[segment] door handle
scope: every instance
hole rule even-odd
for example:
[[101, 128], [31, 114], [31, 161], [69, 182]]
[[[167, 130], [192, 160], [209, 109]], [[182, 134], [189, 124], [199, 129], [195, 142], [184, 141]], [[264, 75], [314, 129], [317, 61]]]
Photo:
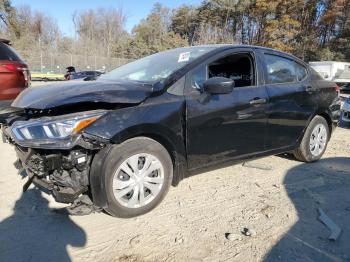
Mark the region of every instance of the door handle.
[[264, 98], [257, 98], [259, 97], [255, 98], [249, 102], [251, 105], [255, 105], [264, 104], [268, 101]]

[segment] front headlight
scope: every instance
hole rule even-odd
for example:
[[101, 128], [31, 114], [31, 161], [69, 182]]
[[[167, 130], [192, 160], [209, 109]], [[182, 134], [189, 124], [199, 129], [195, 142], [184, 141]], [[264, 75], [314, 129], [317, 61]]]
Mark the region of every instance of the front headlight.
[[26, 147], [53, 148], [64, 148], [64, 149], [73, 147], [80, 135], [80, 131], [97, 120], [99, 118], [107, 112], [104, 111], [92, 111], [88, 112], [85, 112], [51, 118], [44, 117], [39, 119], [35, 119], [26, 121], [17, 121], [10, 127], [14, 138], [19, 145]]

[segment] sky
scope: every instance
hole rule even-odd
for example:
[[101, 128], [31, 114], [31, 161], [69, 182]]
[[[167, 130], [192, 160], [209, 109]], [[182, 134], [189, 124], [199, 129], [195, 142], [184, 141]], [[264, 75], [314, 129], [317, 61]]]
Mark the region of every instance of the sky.
[[80, 11], [101, 7], [108, 8], [114, 7], [115, 8], [122, 8], [127, 17], [126, 25], [126, 29], [129, 33], [135, 25], [139, 23], [140, 20], [148, 15], [154, 4], [158, 2], [167, 7], [172, 8], [178, 7], [184, 4], [191, 5], [197, 5], [203, 1], [201, 0], [130, 0], [61, 0], [57, 1], [33, 0], [12, 0], [12, 4], [15, 6], [24, 5], [30, 6], [32, 10], [36, 10], [41, 11], [47, 15], [53, 17], [56, 21], [62, 32], [66, 36], [73, 36], [74, 34], [72, 16], [75, 10]]

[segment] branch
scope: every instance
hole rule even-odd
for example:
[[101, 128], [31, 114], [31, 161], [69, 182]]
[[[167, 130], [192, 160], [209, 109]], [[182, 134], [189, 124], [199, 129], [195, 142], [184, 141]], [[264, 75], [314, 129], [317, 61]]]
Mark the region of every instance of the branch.
[[0, 14], [0, 18], [7, 27], [8, 27], [8, 24], [3, 14]]

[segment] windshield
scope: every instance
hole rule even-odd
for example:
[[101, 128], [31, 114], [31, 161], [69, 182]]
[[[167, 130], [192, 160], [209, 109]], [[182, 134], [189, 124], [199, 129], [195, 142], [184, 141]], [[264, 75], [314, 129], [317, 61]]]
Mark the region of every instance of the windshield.
[[189, 63], [195, 59], [214, 49], [216, 47], [190, 47], [186, 48], [182, 48], [174, 49], [167, 51], [148, 56], [127, 64], [115, 69], [101, 77], [99, 79], [112, 80], [127, 80], [145, 82], [155, 82], [160, 81], [166, 78], [177, 70]]

